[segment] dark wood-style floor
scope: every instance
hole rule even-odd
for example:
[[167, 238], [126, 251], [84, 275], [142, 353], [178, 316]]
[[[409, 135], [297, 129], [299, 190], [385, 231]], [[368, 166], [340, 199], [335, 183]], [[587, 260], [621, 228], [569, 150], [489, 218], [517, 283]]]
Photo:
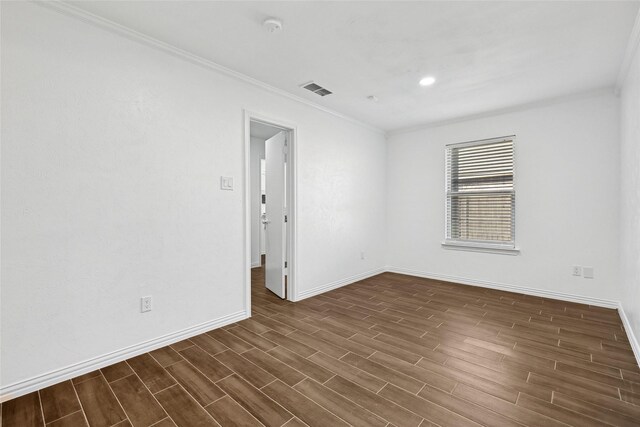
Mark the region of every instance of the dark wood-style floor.
[[640, 372], [616, 311], [612, 310], [387, 273], [296, 303], [281, 301], [264, 289], [262, 269], [253, 269], [252, 318], [131, 359], [2, 404], [2, 426], [132, 426], [284, 426], [452, 426], [565, 426], [640, 425]]

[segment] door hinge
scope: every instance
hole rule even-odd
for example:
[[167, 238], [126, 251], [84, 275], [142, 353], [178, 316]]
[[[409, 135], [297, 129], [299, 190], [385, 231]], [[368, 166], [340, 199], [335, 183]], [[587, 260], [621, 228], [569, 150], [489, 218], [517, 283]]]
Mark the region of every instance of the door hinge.
[[288, 264], [286, 260], [284, 263], [284, 268], [287, 268]]
[[288, 216], [286, 215], [284, 215], [284, 222], [287, 223], [288, 221]]

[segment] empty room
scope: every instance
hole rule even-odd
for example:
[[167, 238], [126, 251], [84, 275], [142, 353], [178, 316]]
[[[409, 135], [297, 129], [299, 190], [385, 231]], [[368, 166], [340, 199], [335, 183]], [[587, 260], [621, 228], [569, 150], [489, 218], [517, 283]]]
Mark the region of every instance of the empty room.
[[1, 1], [0, 9], [0, 427], [398, 426], [640, 426], [640, 1]]

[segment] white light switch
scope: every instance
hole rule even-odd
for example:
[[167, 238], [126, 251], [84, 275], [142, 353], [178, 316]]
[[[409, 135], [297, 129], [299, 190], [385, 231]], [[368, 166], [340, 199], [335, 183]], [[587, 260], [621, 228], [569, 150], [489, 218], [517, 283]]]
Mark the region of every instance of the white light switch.
[[223, 190], [233, 190], [233, 177], [227, 177], [221, 176], [220, 184], [220, 188]]

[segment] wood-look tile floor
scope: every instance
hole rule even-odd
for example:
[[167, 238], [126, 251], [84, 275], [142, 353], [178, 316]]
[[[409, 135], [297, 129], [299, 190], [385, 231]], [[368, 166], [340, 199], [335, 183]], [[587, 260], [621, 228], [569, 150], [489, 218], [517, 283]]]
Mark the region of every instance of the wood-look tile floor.
[[2, 405], [2, 426], [196, 426], [382, 426], [565, 426], [640, 425], [640, 372], [616, 311], [595, 307], [387, 273], [296, 303], [281, 301], [264, 289], [262, 270], [253, 269], [253, 318], [230, 325], [15, 399]]

